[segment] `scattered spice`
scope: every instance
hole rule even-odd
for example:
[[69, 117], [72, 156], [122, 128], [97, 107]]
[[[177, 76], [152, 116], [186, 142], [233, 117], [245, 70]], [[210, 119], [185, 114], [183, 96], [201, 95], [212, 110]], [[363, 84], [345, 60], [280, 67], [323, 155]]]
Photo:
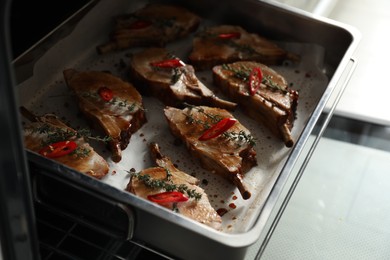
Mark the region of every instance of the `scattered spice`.
[[228, 212], [228, 210], [224, 208], [221, 208], [217, 209], [217, 214], [222, 217], [224, 215]]
[[235, 209], [236, 207], [237, 206], [233, 203], [230, 203], [229, 206], [230, 208]]

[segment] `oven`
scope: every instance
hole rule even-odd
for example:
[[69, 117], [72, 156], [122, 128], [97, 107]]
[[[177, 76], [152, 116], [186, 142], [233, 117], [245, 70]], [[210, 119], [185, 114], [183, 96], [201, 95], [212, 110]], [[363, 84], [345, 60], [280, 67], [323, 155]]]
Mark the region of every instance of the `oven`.
[[[2, 96], [1, 109], [4, 141], [1, 146], [2, 176], [2, 216], [1, 233], [2, 251], [4, 259], [198, 259], [202, 257], [221, 257], [225, 259], [260, 258], [308, 162], [333, 115], [334, 110], [354, 70], [356, 62], [351, 56], [358, 43], [360, 35], [353, 27], [320, 17], [274, 2], [246, 0], [237, 7], [234, 1], [215, 4], [204, 1], [187, 2], [186, 7], [191, 8], [211, 20], [216, 19], [220, 22], [239, 23], [253, 30], [258, 26], [270, 37], [294, 50], [302, 51], [307, 62], [301, 69], [299, 82], [309, 77], [310, 98], [303, 103], [307, 109], [302, 112], [304, 120], [299, 121], [295, 146], [280, 153], [276, 152], [276, 164], [265, 168], [271, 175], [262, 191], [258, 192], [243, 213], [231, 218], [226, 226], [235, 226], [232, 232], [215, 232], [174, 214], [154, 207], [117, 187], [103, 181], [97, 180], [40, 156], [23, 148], [21, 118], [17, 108], [23, 103], [40, 110], [58, 112], [58, 100], [46, 107], [34, 99], [37, 93], [43, 92], [37, 85], [42, 84], [45, 91], [57, 80], [58, 74], [68, 64], [90, 67], [101, 59], [92, 55], [90, 46], [103, 38], [102, 32], [108, 34], [110, 16], [122, 13], [124, 9], [134, 10], [149, 1], [135, 1], [129, 4], [122, 0], [114, 4], [109, 1], [96, 0], [73, 3], [58, 3], [45, 7], [29, 3], [31, 7], [10, 15], [11, 8], [22, 8], [17, 0], [1, 4], [4, 23], [1, 46], [2, 56]], [[118, 60], [118, 55], [100, 63], [114, 67]], [[50, 13], [53, 23], [49, 25], [44, 17], [47, 9], [54, 9]], [[36, 8], [45, 12], [40, 15], [29, 11]], [[37, 24], [29, 24], [28, 20], [37, 18]], [[287, 69], [293, 76], [299, 69]], [[335, 37], [340, 40], [337, 46], [332, 43]], [[237, 202], [239, 206], [245, 207], [245, 202]], [[91, 64], [90, 55], [96, 58]], [[216, 15], [210, 10], [219, 10]], [[25, 36], [32, 41], [24, 41]]]

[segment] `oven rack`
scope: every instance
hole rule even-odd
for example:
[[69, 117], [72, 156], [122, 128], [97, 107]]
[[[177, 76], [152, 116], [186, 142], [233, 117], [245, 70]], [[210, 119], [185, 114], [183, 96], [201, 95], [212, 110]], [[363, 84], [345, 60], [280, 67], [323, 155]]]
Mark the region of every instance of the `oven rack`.
[[166, 258], [158, 254], [144, 248], [141, 245], [131, 241], [119, 240], [113, 236], [101, 230], [97, 227], [93, 227], [83, 222], [83, 217], [75, 218], [60, 209], [57, 209], [40, 202], [35, 202], [35, 210], [37, 221], [37, 228], [39, 244], [39, 250], [42, 260], [89, 260], [93, 259], [98, 260], [127, 260], [131, 259], [144, 260], [161, 260]]

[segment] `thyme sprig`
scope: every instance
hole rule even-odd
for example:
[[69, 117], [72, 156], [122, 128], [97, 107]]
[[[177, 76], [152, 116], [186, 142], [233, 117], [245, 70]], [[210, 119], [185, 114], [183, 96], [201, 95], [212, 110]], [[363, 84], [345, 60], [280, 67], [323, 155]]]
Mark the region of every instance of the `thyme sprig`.
[[[42, 147], [58, 142], [72, 139], [73, 138], [84, 138], [84, 140], [94, 140], [102, 142], [108, 142], [113, 138], [109, 137], [92, 136], [90, 130], [86, 129], [74, 130], [62, 128], [54, 127], [48, 124], [42, 124], [41, 126], [36, 128], [32, 129], [32, 132], [46, 135], [46, 139], [41, 142]], [[91, 151], [84, 147], [78, 146], [71, 154], [75, 155], [79, 158], [87, 157]]]
[[[186, 103], [184, 103], [185, 106], [191, 108], [189, 109], [194, 109], [210, 118], [212, 124], [210, 124], [210, 122], [194, 118], [191, 114], [184, 113], [188, 122], [192, 124], [193, 123], [195, 123], [203, 126], [205, 128], [203, 129], [208, 129], [213, 125], [217, 123], [224, 118], [219, 115], [211, 114], [206, 112], [203, 108], [199, 107]], [[255, 138], [250, 134], [249, 134], [242, 130], [238, 131], [240, 132], [229, 131], [223, 132], [222, 136], [229, 140], [231, 140], [237, 142], [238, 144], [243, 143], [247, 143], [254, 147], [256, 143]]]
[[172, 69], [171, 84], [175, 84], [181, 77], [184, 73], [185, 75], [185, 70], [184, 70], [180, 68], [174, 68]]
[[93, 136], [90, 130], [88, 129], [83, 128], [76, 131], [76, 135], [78, 138], [82, 137], [87, 140], [93, 140], [95, 141], [107, 143], [107, 142], [112, 141], [112, 137], [108, 136], [102, 136], [104, 137], [97, 136]]
[[194, 189], [190, 189], [187, 185], [183, 184], [179, 184], [179, 185], [173, 183], [171, 179], [172, 175], [168, 169], [164, 167], [160, 167], [163, 168], [167, 173], [167, 178], [163, 180], [156, 179], [152, 178], [149, 174], [141, 174], [141, 172], [129, 172], [133, 175], [132, 176], [143, 182], [147, 187], [157, 189], [162, 189], [166, 191], [178, 191], [182, 193], [187, 195], [189, 198], [193, 198], [196, 200], [200, 200], [202, 196], [202, 194], [198, 192]]
[[[158, 71], [171, 71], [171, 84], [175, 84], [181, 77], [184, 73], [185, 75], [185, 70], [179, 67], [172, 68], [167, 70], [167, 68], [162, 68], [157, 66], [153, 66], [153, 70]], [[179, 58], [175, 55], [171, 53], [167, 53], [166, 58], [167, 59], [177, 59]]]
[[[240, 66], [240, 68], [235, 68], [228, 64], [223, 64], [222, 67], [225, 70], [231, 71], [233, 74], [233, 76], [245, 82], [248, 82], [252, 69], [245, 66]], [[261, 83], [273, 90], [277, 90], [280, 91], [285, 94], [289, 91], [285, 88], [284, 88], [272, 80], [273, 76], [269, 75], [263, 75], [262, 81]]]
[[254, 146], [256, 145], [255, 138], [250, 134], [248, 134], [244, 131], [242, 130], [237, 133], [238, 132], [234, 132], [228, 131], [223, 133], [223, 136], [228, 139], [233, 140], [240, 143], [248, 143], [252, 146]]
[[[206, 112], [203, 108], [189, 104], [190, 103], [185, 103], [183, 104], [191, 110], [194, 109], [203, 114], [208, 118], [210, 119], [212, 124], [218, 123], [218, 122], [224, 118], [219, 115], [213, 114], [211, 114]], [[194, 119], [191, 115], [185, 114], [190, 121], [194, 122], [201, 121], [197, 123], [203, 124], [207, 124], [209, 126], [206, 128], [210, 128], [209, 123], [205, 122], [206, 121], [198, 120]]]
[[[111, 105], [116, 106], [123, 108], [125, 108], [130, 112], [134, 112], [137, 106], [137, 105], [135, 102], [131, 103], [128, 102], [128, 100], [122, 100], [116, 97], [114, 97], [109, 101], [105, 103], [107, 103]], [[101, 98], [97, 92], [96, 93], [92, 92], [86, 92], [82, 94], [82, 97], [87, 98], [91, 98], [97, 100], [95, 101], [100, 101], [101, 99]]]
[[91, 150], [84, 147], [77, 147], [71, 154], [71, 155], [75, 155], [78, 158], [83, 158], [88, 157], [91, 151]]

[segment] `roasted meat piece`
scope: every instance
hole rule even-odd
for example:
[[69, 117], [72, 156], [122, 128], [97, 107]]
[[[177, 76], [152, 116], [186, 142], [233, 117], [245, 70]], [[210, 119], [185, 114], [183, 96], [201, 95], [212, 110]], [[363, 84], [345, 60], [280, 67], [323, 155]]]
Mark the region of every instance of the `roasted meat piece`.
[[192, 66], [186, 64], [181, 60], [170, 53], [166, 48], [148, 48], [133, 55], [130, 60], [130, 74], [133, 81], [141, 93], [154, 96], [161, 100], [164, 104], [177, 107], [182, 106], [184, 102], [196, 105], [206, 105], [219, 107], [234, 110], [236, 106], [235, 103], [219, 98], [198, 79]]
[[261, 123], [271, 130], [273, 134], [282, 139], [287, 147], [293, 146], [294, 141], [291, 135], [291, 131], [296, 117], [296, 110], [298, 102], [298, 92], [289, 88], [287, 82], [284, 77], [266, 65], [256, 62], [249, 62], [242, 61], [233, 63], [221, 65], [213, 67], [213, 78], [215, 85], [219, 87], [225, 94], [238, 104], [248, 116]]
[[74, 69], [66, 69], [63, 72], [66, 83], [76, 96], [78, 100], [78, 104], [81, 111], [90, 122], [92, 122], [103, 131], [106, 135], [110, 137], [109, 146], [112, 152], [112, 160], [117, 163], [122, 159], [121, 153], [128, 145], [132, 134], [142, 127], [146, 120], [142, 97], [133, 85], [109, 73], [97, 71], [78, 71]]
[[217, 26], [209, 27], [197, 33], [193, 40], [192, 50], [189, 56], [189, 63], [193, 65], [198, 70], [211, 69], [213, 66], [237, 61], [246, 60], [258, 61], [268, 65], [280, 63], [288, 57], [292, 59], [292, 55], [269, 40], [257, 34], [248, 32], [239, 26], [227, 25], [219, 25]]
[[47, 114], [39, 117], [34, 115], [24, 108], [21, 109], [22, 114], [32, 121], [24, 125], [24, 144], [26, 148], [31, 151], [36, 152], [44, 156], [54, 160], [69, 167], [98, 179], [102, 178], [109, 172], [109, 166], [105, 159], [98, 154], [89, 144], [80, 132], [75, 130], [64, 123], [56, 116], [52, 114]]
[[243, 182], [243, 175], [254, 166], [257, 165], [256, 152], [253, 147], [254, 145], [254, 139], [249, 130], [247, 129], [226, 110], [204, 106], [193, 106], [182, 109], [167, 107], [164, 110], [172, 134], [176, 137], [183, 141], [191, 154], [199, 159], [203, 168], [219, 174], [233, 182], [238, 188], [243, 198], [248, 199], [251, 195], [251, 193]]
[[179, 213], [208, 226], [218, 230], [221, 228], [222, 220], [210, 203], [207, 195], [203, 189], [198, 186], [199, 180], [184, 172], [175, 167], [171, 160], [167, 157], [161, 154], [159, 147], [155, 142], [150, 145], [152, 158], [158, 166], [145, 169], [138, 173], [133, 173], [127, 186], [126, 190], [138, 196], [155, 202], [169, 209], [175, 210]]
[[172, 5], [155, 3], [151, 3], [133, 13], [116, 17], [114, 28], [110, 35], [110, 42], [97, 46], [97, 52], [101, 54], [133, 47], [158, 46], [163, 46], [169, 42], [182, 38], [197, 29], [201, 19], [197, 15], [182, 7]]

